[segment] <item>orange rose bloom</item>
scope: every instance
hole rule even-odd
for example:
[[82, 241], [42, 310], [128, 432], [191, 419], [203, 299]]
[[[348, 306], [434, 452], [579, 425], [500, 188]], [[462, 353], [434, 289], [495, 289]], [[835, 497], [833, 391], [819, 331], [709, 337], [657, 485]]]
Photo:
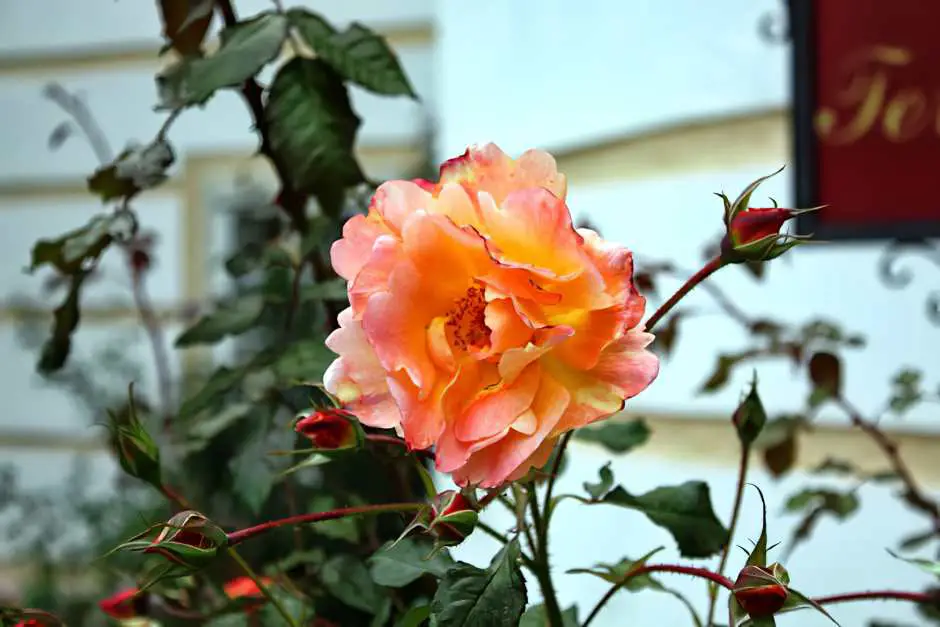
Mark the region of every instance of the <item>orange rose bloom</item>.
[[494, 487], [545, 463], [559, 435], [613, 414], [652, 382], [658, 371], [658, 359], [646, 349], [654, 337], [639, 328], [646, 301], [634, 288], [632, 255], [627, 249], [606, 243], [594, 231], [574, 228], [565, 199], [567, 182], [548, 153], [532, 150], [513, 161], [493, 144], [472, 149], [441, 166], [440, 183], [393, 181], [380, 186], [367, 213], [350, 219], [331, 251], [334, 269], [347, 281], [351, 306], [339, 315], [340, 327], [326, 341], [339, 356], [324, 375], [326, 389], [366, 425], [396, 429], [414, 449], [435, 448], [437, 469], [452, 474], [457, 483]]

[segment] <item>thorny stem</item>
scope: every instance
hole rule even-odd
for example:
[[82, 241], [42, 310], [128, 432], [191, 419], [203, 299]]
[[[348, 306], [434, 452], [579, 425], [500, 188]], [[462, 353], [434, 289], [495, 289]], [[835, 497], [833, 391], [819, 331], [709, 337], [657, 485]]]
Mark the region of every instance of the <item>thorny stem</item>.
[[546, 613], [547, 622], [552, 627], [562, 627], [563, 619], [554, 586], [552, 581], [547, 550], [547, 525], [541, 514], [538, 503], [537, 492], [531, 485], [528, 496], [528, 503], [536, 533], [536, 541], [533, 547], [534, 558], [533, 571], [539, 583], [542, 592]]
[[588, 627], [611, 598], [632, 579], [638, 576], [658, 572], [665, 572], [689, 575], [695, 577], [706, 579], [729, 590], [733, 589], [733, 582], [722, 575], [703, 568], [678, 565], [662, 564], [655, 564], [641, 567], [627, 573], [622, 579], [612, 586], [598, 602], [589, 614], [582, 627]]
[[815, 602], [822, 605], [865, 600], [897, 600], [930, 605], [938, 603], [938, 596], [926, 593], [922, 593], [886, 590], [879, 591], [866, 591], [854, 593], [846, 593], [814, 598]]
[[[714, 284], [706, 281], [701, 284], [702, 289], [710, 294], [719, 307], [729, 316], [745, 328], [751, 328], [755, 322], [751, 317], [735, 304], [732, 300], [721, 288]], [[676, 277], [686, 277], [692, 274], [675, 266], [670, 262], [662, 262], [660, 263], [650, 264], [647, 270], [651, 272], [661, 271]]]
[[935, 530], [940, 532], [940, 505], [923, 491], [899, 452], [898, 445], [879, 428], [875, 423], [865, 419], [857, 409], [842, 396], [837, 396], [834, 400], [839, 407], [847, 413], [853, 425], [857, 427], [870, 437], [886, 456], [894, 471], [903, 483], [905, 490], [904, 498], [911, 506], [925, 513], [930, 517]]
[[649, 333], [661, 319], [687, 294], [697, 285], [726, 264], [719, 256], [715, 256], [693, 275], [671, 296], [656, 310], [646, 323], [645, 330]]
[[[740, 513], [747, 476], [750, 454], [750, 446], [744, 443], [741, 448], [741, 455], [736, 489], [728, 533], [728, 539], [723, 549], [716, 574], [723, 575], [728, 559]], [[706, 625], [711, 625], [716, 607], [718, 589], [713, 582], [709, 587], [709, 606]]]
[[[295, 196], [297, 191], [292, 188], [285, 162], [272, 150], [268, 130], [268, 126], [264, 111], [263, 92], [262, 88], [254, 78], [250, 78], [241, 86], [241, 93], [249, 108], [258, 134], [261, 140], [259, 151], [270, 160], [277, 173], [286, 196]], [[294, 229], [303, 235], [307, 233], [309, 225], [303, 202], [286, 202], [280, 205], [288, 215]], [[225, 25], [229, 27], [237, 24], [238, 20], [237, 16], [230, 0], [217, 0], [216, 4], [222, 15]]]
[[390, 503], [384, 504], [344, 508], [322, 512], [308, 513], [267, 522], [232, 532], [227, 535], [229, 545], [236, 545], [248, 539], [272, 529], [284, 526], [314, 523], [329, 520], [333, 520], [353, 515], [389, 512], [400, 512], [417, 511], [426, 506], [422, 503]]
[[545, 536], [547, 544], [548, 525], [553, 511], [552, 496], [556, 480], [560, 470], [562, 461], [566, 451], [567, 446], [573, 434], [573, 431], [567, 431], [560, 439], [555, 457], [552, 464], [547, 482], [546, 492], [543, 509], [545, 519], [544, 523], [546, 527]]
[[280, 602], [271, 592], [246, 561], [241, 556], [233, 546], [229, 546], [226, 550], [229, 555], [255, 584], [262, 593], [281, 615], [289, 626], [293, 627], [299, 627], [297, 623]]

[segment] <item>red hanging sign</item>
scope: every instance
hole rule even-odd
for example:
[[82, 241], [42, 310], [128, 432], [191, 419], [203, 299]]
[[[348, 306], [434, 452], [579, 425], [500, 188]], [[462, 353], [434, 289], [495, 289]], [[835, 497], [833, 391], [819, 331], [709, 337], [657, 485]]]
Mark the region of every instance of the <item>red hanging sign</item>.
[[940, 237], [940, 194], [935, 180], [940, 169], [940, 28], [940, 0], [791, 0], [791, 29], [793, 36], [794, 96], [797, 206], [829, 205], [821, 211], [801, 216], [800, 232], [813, 232], [820, 239], [870, 240]]

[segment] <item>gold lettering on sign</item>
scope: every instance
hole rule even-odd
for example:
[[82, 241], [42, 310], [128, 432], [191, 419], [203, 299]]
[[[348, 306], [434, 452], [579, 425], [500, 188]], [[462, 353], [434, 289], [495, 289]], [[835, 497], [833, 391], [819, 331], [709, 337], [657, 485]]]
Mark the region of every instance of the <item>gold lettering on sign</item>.
[[934, 132], [940, 136], [940, 92], [932, 100], [924, 88], [892, 84], [893, 71], [912, 63], [915, 57], [910, 50], [894, 46], [878, 45], [853, 56], [847, 65], [846, 84], [836, 95], [836, 103], [820, 107], [814, 122], [820, 139], [830, 144], [850, 144], [876, 131], [888, 140], [899, 143], [909, 141], [921, 135], [930, 126], [932, 106]]

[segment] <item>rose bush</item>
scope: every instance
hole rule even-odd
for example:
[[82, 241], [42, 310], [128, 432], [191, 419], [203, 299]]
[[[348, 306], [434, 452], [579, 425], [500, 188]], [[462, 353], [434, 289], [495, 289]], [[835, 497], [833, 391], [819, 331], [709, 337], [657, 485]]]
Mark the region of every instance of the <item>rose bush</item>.
[[452, 474], [459, 484], [493, 487], [545, 464], [560, 435], [614, 414], [652, 382], [658, 371], [658, 360], [647, 348], [654, 338], [639, 327], [646, 303], [633, 284], [633, 259], [628, 249], [605, 242], [594, 231], [574, 228], [565, 200], [566, 180], [549, 154], [533, 150], [514, 160], [493, 144], [474, 148], [442, 165], [439, 182], [391, 181], [379, 187], [366, 215], [350, 218], [332, 249], [333, 266], [348, 282], [350, 306], [339, 315], [340, 327], [326, 341], [339, 356], [324, 376], [325, 387], [366, 425], [396, 429], [414, 449], [435, 448], [437, 470]]
[[[654, 382], [660, 362], [649, 350], [655, 329], [659, 352], [668, 355], [682, 311], [674, 309], [690, 291], [730, 263], [755, 271], [806, 239], [780, 230], [800, 210], [751, 207], [751, 196], [766, 176], [750, 184], [733, 202], [723, 195], [725, 234], [700, 268], [646, 318], [646, 294], [655, 294], [655, 272], [677, 272], [669, 263], [651, 264], [635, 278], [631, 251], [572, 224], [565, 177], [549, 154], [533, 149], [513, 159], [494, 144], [473, 147], [432, 174], [374, 185], [353, 152], [359, 120], [351, 105], [349, 84], [383, 95], [415, 95], [396, 58], [382, 38], [357, 22], [341, 31], [307, 9], [280, 7], [240, 21], [230, 1], [159, 0], [168, 45], [179, 55], [158, 77], [161, 108], [173, 110], [151, 144], [130, 148], [89, 176], [89, 189], [115, 207], [74, 232], [35, 245], [31, 267], [50, 266], [68, 289], [38, 363], [41, 373], [59, 372], [70, 357], [84, 282], [110, 247], [122, 248], [141, 320], [152, 340], [163, 397], [146, 404], [132, 385], [119, 410], [110, 412], [108, 447], [131, 482], [147, 494], [117, 491], [144, 510], [88, 517], [93, 534], [134, 535], [107, 554], [107, 592], [93, 597], [91, 615], [57, 599], [32, 594], [42, 609], [0, 606], [0, 625], [100, 625], [101, 619], [151, 627], [359, 626], [434, 627], [589, 627], [616, 593], [654, 590], [680, 599], [695, 625], [714, 625], [722, 588], [729, 627], [773, 625], [777, 614], [810, 607], [832, 619], [824, 605], [870, 599], [904, 600], [933, 611], [938, 593], [886, 590], [810, 598], [793, 587], [782, 563], [768, 560], [767, 522], [734, 579], [726, 576], [753, 453], [761, 448], [770, 471], [780, 474], [793, 464], [796, 431], [810, 423], [806, 416], [769, 420], [754, 383], [730, 418], [740, 455], [738, 482], [728, 526], [714, 513], [708, 483], [694, 478], [639, 494], [616, 482], [609, 463], [599, 469], [597, 483], [558, 487], [572, 434], [619, 455], [643, 444], [651, 432], [641, 418], [597, 425]], [[225, 262], [227, 274], [243, 281], [176, 339], [178, 348], [215, 344], [226, 338], [261, 330], [243, 362], [221, 365], [177, 402], [167, 384], [159, 321], [146, 298], [146, 279], [155, 262], [154, 240], [140, 231], [133, 204], [138, 194], [166, 179], [173, 154], [167, 135], [175, 119], [222, 89], [234, 88], [244, 97], [280, 186], [262, 240], [249, 243]], [[807, 369], [813, 388], [807, 417], [824, 401], [835, 402], [882, 450], [894, 469], [886, 480], [904, 483], [903, 499], [933, 524], [916, 542], [936, 540], [940, 506], [915, 480], [890, 439], [842, 398], [840, 361], [832, 351], [859, 343], [834, 326], [816, 322], [797, 328], [766, 319], [753, 319], [711, 283], [714, 300], [748, 330], [756, 348], [722, 357], [704, 392], [726, 385], [730, 369], [750, 359], [782, 356]], [[561, 503], [626, 508], [668, 532], [681, 559], [719, 558], [717, 568], [651, 561], [657, 552], [568, 571], [599, 577], [610, 586], [581, 621], [578, 606], [561, 607], [549, 543], [552, 518]], [[801, 541], [822, 514], [848, 515], [858, 505], [856, 494], [811, 488], [786, 504], [807, 513], [793, 538]], [[499, 550], [485, 569], [452, 559], [449, 549], [480, 532], [496, 540]], [[707, 613], [657, 578], [678, 573], [708, 581]], [[899, 374], [890, 407], [899, 413], [925, 397], [915, 373]], [[89, 138], [96, 134], [74, 96], [58, 95]], [[225, 22], [216, 51], [202, 49], [214, 14]], [[876, 477], [837, 459], [822, 466], [867, 481]], [[493, 503], [511, 512], [511, 523], [497, 529], [485, 512]], [[255, 78], [269, 62], [279, 66], [266, 89]], [[459, 489], [438, 489], [429, 458], [441, 479], [454, 479]], [[27, 507], [24, 528], [48, 522]], [[367, 209], [354, 202], [364, 187], [372, 199]], [[543, 602], [529, 603], [536, 585]], [[914, 561], [936, 573], [937, 563]]]

